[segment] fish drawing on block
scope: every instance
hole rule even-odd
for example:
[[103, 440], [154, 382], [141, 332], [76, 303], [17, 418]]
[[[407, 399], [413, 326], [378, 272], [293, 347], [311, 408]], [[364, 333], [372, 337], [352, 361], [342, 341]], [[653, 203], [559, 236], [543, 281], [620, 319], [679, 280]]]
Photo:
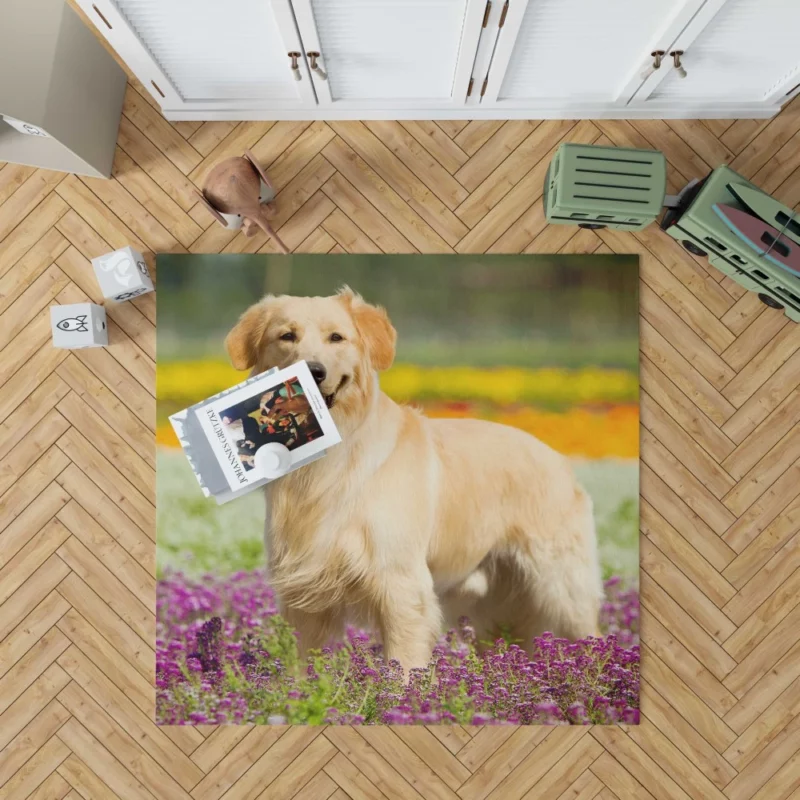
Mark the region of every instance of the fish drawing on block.
[[82, 315], [71, 318], [67, 318], [58, 322], [56, 327], [63, 331], [86, 332], [88, 331], [88, 325], [86, 321], [88, 315]]
[[738, 237], [744, 241], [758, 254], [777, 266], [795, 275], [800, 277], [800, 245], [789, 239], [778, 230], [757, 217], [725, 204], [714, 204], [713, 209], [722, 220]]

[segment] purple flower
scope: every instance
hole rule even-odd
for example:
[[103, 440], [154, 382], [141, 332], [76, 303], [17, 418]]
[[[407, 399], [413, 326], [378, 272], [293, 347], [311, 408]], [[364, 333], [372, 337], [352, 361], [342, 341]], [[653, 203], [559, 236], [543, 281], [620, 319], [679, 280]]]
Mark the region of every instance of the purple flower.
[[428, 666], [404, 675], [399, 663], [385, 660], [382, 648], [370, 632], [349, 626], [343, 639], [300, 661], [296, 634], [278, 614], [273, 593], [261, 571], [218, 577], [209, 575], [193, 580], [174, 572], [158, 583], [156, 657], [157, 716], [162, 724], [290, 724], [542, 724], [639, 723], [638, 591], [615, 578], [608, 582], [600, 622], [605, 635], [572, 642], [546, 633], [526, 644], [499, 639], [485, 650], [468, 619], [439, 638]]

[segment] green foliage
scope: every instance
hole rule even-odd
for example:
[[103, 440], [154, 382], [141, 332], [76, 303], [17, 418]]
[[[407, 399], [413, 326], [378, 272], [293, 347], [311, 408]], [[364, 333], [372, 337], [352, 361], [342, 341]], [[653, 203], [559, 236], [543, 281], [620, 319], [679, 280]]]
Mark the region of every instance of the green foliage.
[[[265, 510], [262, 492], [257, 491], [221, 507], [203, 497], [183, 451], [160, 448], [158, 454], [158, 576], [168, 567], [193, 575], [209, 572], [224, 575], [240, 570], [249, 570], [264, 566], [263, 531]], [[593, 498], [603, 576], [638, 577], [638, 465], [635, 461], [607, 460], [576, 462], [575, 467], [579, 479]]]

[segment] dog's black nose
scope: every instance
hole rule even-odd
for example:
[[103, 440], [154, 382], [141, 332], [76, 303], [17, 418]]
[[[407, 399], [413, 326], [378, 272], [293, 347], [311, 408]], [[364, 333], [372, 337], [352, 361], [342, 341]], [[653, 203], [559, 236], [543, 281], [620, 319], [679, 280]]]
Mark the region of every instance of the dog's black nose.
[[312, 376], [318, 385], [324, 381], [327, 375], [327, 371], [324, 365], [318, 362], [308, 362], [308, 366]]

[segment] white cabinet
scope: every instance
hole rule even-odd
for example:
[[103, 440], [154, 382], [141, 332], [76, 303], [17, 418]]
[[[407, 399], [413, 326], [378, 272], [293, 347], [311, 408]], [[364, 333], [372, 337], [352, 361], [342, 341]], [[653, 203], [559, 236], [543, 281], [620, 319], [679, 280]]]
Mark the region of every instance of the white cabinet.
[[509, 118], [676, 117], [769, 117], [800, 90], [800, 0], [77, 0], [171, 119]]
[[311, 75], [319, 106], [331, 110], [337, 107], [400, 109], [444, 108], [463, 105], [486, 4], [486, 0], [293, 0], [292, 4], [307, 60], [316, 59], [327, 79], [317, 71]]
[[304, 59], [298, 58], [298, 70], [292, 71], [289, 52], [301, 52], [302, 46], [295, 24], [290, 0], [92, 0], [80, 1], [81, 6], [164, 109], [191, 114], [193, 110], [225, 116], [225, 112], [268, 107], [278, 110], [311, 108], [315, 101]]
[[782, 103], [800, 88], [800, 5], [797, 0], [709, 0], [697, 16], [670, 46], [671, 51], [683, 51], [681, 59], [686, 75], [685, 79], [674, 69], [659, 71], [636, 95], [633, 104], [686, 105], [709, 103]]
[[625, 105], [640, 84], [643, 58], [665, 41], [671, 41], [691, 19], [704, 0], [605, 0], [588, 3], [584, 0], [512, 0], [505, 24], [499, 34], [496, 49], [489, 69], [487, 86], [482, 103], [498, 106], [543, 105], [552, 107]]

